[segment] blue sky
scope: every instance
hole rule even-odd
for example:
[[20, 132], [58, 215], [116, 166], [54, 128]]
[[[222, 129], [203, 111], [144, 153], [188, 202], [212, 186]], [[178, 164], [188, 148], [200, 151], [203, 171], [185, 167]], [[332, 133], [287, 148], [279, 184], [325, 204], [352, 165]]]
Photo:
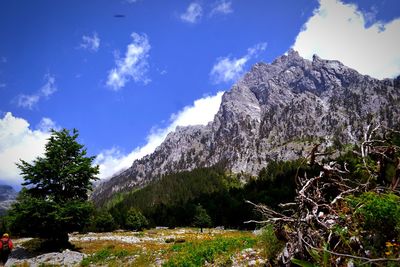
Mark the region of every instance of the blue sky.
[[400, 56], [396, 45], [400, 40], [400, 4], [396, 0], [372, 1], [300, 0], [296, 1], [230, 0], [168, 1], [158, 0], [102, 0], [82, 1], [74, 0], [44, 1], [1, 0], [0, 8], [0, 182], [15, 185], [22, 181], [14, 164], [20, 158], [30, 161], [41, 154], [50, 128], [77, 128], [80, 132], [80, 141], [85, 144], [90, 155], [98, 155], [97, 163], [101, 165], [102, 179], [130, 165], [133, 160], [149, 153], [178, 125], [205, 124], [212, 119], [218, 108], [222, 94], [258, 61], [269, 62], [293, 48], [309, 59], [316, 52], [323, 58], [338, 59], [359, 71], [377, 78], [394, 77], [400, 73]]

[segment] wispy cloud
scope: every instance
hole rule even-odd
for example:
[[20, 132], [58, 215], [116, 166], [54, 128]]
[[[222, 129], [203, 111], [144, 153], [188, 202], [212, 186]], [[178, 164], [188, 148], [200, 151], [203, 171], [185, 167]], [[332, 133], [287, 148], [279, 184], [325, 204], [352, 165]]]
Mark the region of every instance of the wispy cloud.
[[48, 132], [52, 129], [57, 130], [59, 130], [61, 127], [56, 124], [53, 120], [47, 117], [43, 117], [39, 123], [35, 128], [43, 132]]
[[336, 0], [319, 0], [320, 5], [314, 12], [303, 27], [303, 29], [298, 35], [293, 46], [303, 57], [311, 59], [313, 54], [317, 54], [322, 58], [339, 60], [346, 65], [355, 69], [363, 74], [367, 74], [376, 78], [381, 78], [394, 77], [400, 73], [400, 55], [398, 47], [400, 32], [400, 19], [398, 18], [387, 23], [377, 22], [375, 20], [376, 9], [372, 9], [373, 14], [361, 12], [357, 6], [353, 4], [346, 4]]
[[55, 83], [55, 77], [47, 73], [45, 76], [44, 81], [45, 79], [45, 83], [41, 88], [39, 93], [41, 96], [48, 97], [57, 91], [57, 87]]
[[198, 3], [197, 2], [194, 2], [190, 3], [185, 12], [180, 15], [180, 19], [185, 22], [190, 23], [197, 23], [201, 18], [203, 14], [203, 10], [202, 6]]
[[116, 173], [131, 166], [133, 161], [151, 153], [163, 142], [168, 134], [176, 129], [177, 126], [200, 125], [205, 125], [209, 122], [212, 121], [219, 108], [222, 98], [223, 92], [219, 92], [213, 96], [208, 96], [194, 101], [193, 105], [187, 106], [177, 113], [170, 116], [170, 122], [168, 126], [164, 128], [153, 128], [147, 138], [147, 142], [144, 146], [135, 148], [134, 150], [127, 154], [123, 153], [119, 148], [115, 147], [101, 152], [97, 157], [95, 163], [100, 165], [100, 178], [107, 178]]
[[7, 63], [7, 58], [3, 56], [0, 58], [0, 62], [3, 63]]
[[233, 1], [229, 1], [223, 0], [222, 1], [218, 1], [214, 4], [212, 9], [210, 12], [210, 16], [213, 16], [221, 14], [228, 14], [233, 13], [232, 2]]
[[31, 109], [39, 102], [41, 98], [48, 98], [54, 93], [58, 90], [56, 85], [55, 82], [55, 77], [48, 73], [44, 76], [44, 78], [45, 84], [34, 94], [30, 95], [24, 94], [20, 94], [17, 98], [17, 105], [20, 107]]
[[43, 156], [45, 145], [50, 135], [48, 130], [50, 126], [54, 128], [56, 124], [50, 118], [43, 118], [37, 129], [32, 129], [29, 124], [24, 118], [14, 117], [12, 113], [7, 112], [4, 117], [0, 119], [0, 177], [2, 181], [14, 185], [19, 185], [23, 180], [19, 174], [20, 172], [15, 163], [22, 159], [29, 162], [39, 156]]
[[91, 36], [89, 35], [83, 35], [82, 37], [82, 41], [79, 46], [80, 48], [93, 52], [97, 52], [100, 46], [100, 39], [95, 31]]
[[116, 67], [110, 70], [108, 74], [107, 86], [116, 91], [117, 91], [124, 87], [126, 83], [132, 80], [136, 82], [142, 82], [146, 84], [151, 81], [147, 76], [149, 66], [148, 61], [150, 46], [148, 38], [146, 34], [141, 35], [134, 32], [131, 36], [133, 40], [127, 47], [125, 55], [121, 60], [117, 54], [115, 61]]
[[225, 83], [229, 82], [233, 82], [237, 80], [243, 73], [247, 62], [253, 58], [257, 57], [258, 55], [266, 49], [268, 43], [259, 43], [254, 46], [247, 49], [247, 53], [243, 56], [239, 58], [234, 58], [228, 57], [218, 58], [217, 61], [212, 68], [210, 75], [211, 80], [216, 84], [225, 82]]
[[0, 88], [5, 88], [6, 87], [6, 83], [0, 83]]
[[38, 95], [30, 95], [20, 94], [17, 99], [17, 103], [18, 107], [21, 107], [31, 109], [39, 102], [40, 96]]

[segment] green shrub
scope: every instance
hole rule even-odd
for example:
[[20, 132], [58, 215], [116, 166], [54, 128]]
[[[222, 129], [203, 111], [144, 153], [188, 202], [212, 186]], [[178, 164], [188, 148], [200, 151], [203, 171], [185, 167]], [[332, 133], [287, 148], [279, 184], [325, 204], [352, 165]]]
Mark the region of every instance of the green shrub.
[[258, 240], [259, 243], [262, 248], [265, 255], [269, 260], [274, 261], [277, 256], [282, 250], [284, 247], [284, 242], [281, 241], [276, 237], [275, 232], [274, 225], [272, 224], [267, 224], [262, 230], [261, 234], [259, 235]]
[[132, 208], [128, 211], [126, 218], [125, 224], [128, 229], [133, 230], [142, 230], [148, 226], [148, 222], [146, 218], [139, 210]]
[[94, 216], [92, 223], [93, 230], [97, 232], [108, 232], [112, 231], [116, 229], [116, 224], [112, 216], [109, 212], [105, 211], [101, 212], [100, 212]]
[[353, 215], [355, 222], [361, 226], [361, 230], [368, 233], [363, 235], [364, 239], [367, 243], [378, 251], [381, 251], [384, 246], [386, 241], [396, 240], [400, 240], [400, 197], [392, 193], [380, 194], [372, 192], [368, 192], [356, 197], [354, 196], [348, 197], [348, 201], [353, 210]]

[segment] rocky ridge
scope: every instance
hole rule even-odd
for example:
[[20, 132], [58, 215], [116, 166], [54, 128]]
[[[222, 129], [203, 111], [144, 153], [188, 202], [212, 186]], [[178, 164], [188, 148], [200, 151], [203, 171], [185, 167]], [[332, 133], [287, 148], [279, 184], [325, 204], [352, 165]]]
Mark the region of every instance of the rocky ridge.
[[5, 214], [6, 211], [10, 208], [12, 204], [16, 201], [17, 193], [13, 188], [12, 186], [6, 185], [0, 185], [0, 215]]
[[291, 160], [306, 155], [314, 143], [322, 143], [322, 148], [357, 142], [361, 140], [369, 124], [379, 122], [384, 126], [394, 128], [399, 126], [400, 110], [400, 78], [379, 80], [363, 75], [335, 60], [324, 60], [315, 55], [312, 61], [304, 59], [296, 52], [292, 50], [270, 64], [258, 63], [235, 85], [223, 95], [221, 106], [213, 121], [205, 126], [178, 127], [175, 132], [170, 133], [162, 144], [151, 154], [134, 162], [130, 168], [116, 175], [109, 180], [99, 185], [91, 195], [96, 204], [101, 204], [118, 192], [125, 192], [142, 186], [166, 173], [176, 172], [223, 163], [228, 171], [255, 175], [272, 160]]

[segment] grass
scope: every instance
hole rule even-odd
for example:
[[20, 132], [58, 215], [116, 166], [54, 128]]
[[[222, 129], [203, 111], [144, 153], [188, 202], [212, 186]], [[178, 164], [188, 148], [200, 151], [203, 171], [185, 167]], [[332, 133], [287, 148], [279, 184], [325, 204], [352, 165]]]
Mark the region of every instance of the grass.
[[[172, 254], [168, 261], [163, 266], [168, 267], [183, 266], [181, 267], [203, 266], [206, 261], [209, 263], [214, 263], [217, 258], [221, 261], [229, 261], [231, 255], [242, 249], [252, 247], [256, 242], [254, 238], [246, 237], [219, 237], [212, 240], [206, 240], [201, 242], [197, 242], [180, 244], [176, 244], [171, 247]], [[223, 259], [220, 258], [223, 254]]]
[[252, 233], [240, 231], [234, 231], [208, 230], [204, 233], [200, 233], [198, 229], [184, 228], [176, 229], [154, 229], [145, 231], [139, 235], [133, 232], [119, 233], [112, 233], [116, 236], [123, 235], [133, 235], [142, 238], [140, 242], [132, 244], [115, 241], [94, 240], [88, 241], [77, 241], [73, 243], [79, 250], [89, 256], [82, 261], [81, 266], [99, 265], [114, 266], [138, 266], [138, 267], [154, 265], [155, 262], [163, 263], [163, 266], [202, 266], [206, 261], [221, 266], [226, 266], [233, 254], [245, 248], [252, 247], [256, 242], [256, 238]]
[[263, 228], [261, 233], [258, 237], [258, 243], [259, 245], [263, 251], [264, 256], [270, 260], [270, 261], [274, 261], [274, 260], [280, 251], [281, 252], [284, 246], [284, 243], [277, 238], [275, 234], [274, 226], [272, 224], [268, 224]]
[[86, 258], [81, 262], [81, 266], [88, 266], [92, 264], [96, 265], [100, 264], [104, 264], [106, 263], [110, 266], [119, 266], [121, 260], [125, 260], [131, 253], [127, 250], [118, 248], [112, 245], [109, 245]]

